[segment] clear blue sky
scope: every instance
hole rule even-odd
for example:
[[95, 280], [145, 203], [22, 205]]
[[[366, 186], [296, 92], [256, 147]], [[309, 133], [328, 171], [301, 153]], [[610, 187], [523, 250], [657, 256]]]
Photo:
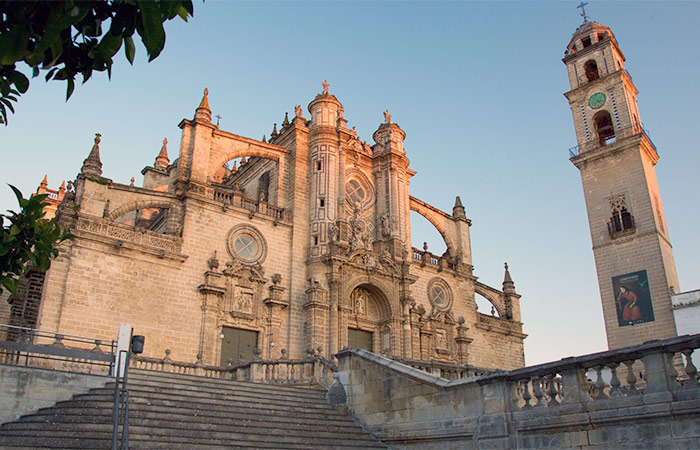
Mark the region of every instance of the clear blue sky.
[[[566, 45], [581, 20], [575, 1], [525, 2], [202, 2], [195, 0], [195, 17], [187, 24], [177, 21], [168, 24], [166, 49], [158, 59], [148, 65], [144, 49], [137, 46], [136, 64], [130, 68], [120, 52], [111, 82], [101, 73], [76, 91], [67, 104], [62, 83], [34, 79], [7, 128], [0, 128], [0, 212], [17, 207], [6, 182], [32, 193], [46, 173], [52, 188], [76, 176], [91, 147], [94, 133], [101, 132], [103, 175], [124, 184], [153, 162], [163, 138], [167, 136], [172, 160], [178, 155], [180, 119], [191, 118], [206, 86], [213, 114], [221, 114], [221, 129], [259, 139], [299, 103], [305, 108], [328, 79], [331, 91], [344, 105], [349, 125], [370, 142], [386, 108], [407, 134], [406, 147], [414, 171], [410, 193], [450, 213], [456, 195], [460, 195], [470, 219], [474, 267], [479, 280], [500, 288], [505, 260], [509, 263], [522, 303], [528, 365], [606, 349], [603, 321], [579, 172], [568, 160], [568, 148], [576, 144], [569, 106], [562, 93], [569, 89], [562, 57]], [[637, 85], [641, 118], [659, 150], [658, 177], [682, 290], [700, 289], [698, 170], [700, 159], [696, 129], [700, 122], [697, 29], [700, 18], [700, 2], [619, 2], [590, 0], [586, 11], [592, 19], [611, 27], [627, 59], [627, 67]], [[445, 250], [436, 232], [424, 223], [414, 226], [413, 246], [426, 242], [435, 254]]]

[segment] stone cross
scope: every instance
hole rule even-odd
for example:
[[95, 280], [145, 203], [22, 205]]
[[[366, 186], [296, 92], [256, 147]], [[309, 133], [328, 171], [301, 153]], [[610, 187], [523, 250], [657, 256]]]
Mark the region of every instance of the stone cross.
[[578, 9], [579, 7], [582, 11], [581, 16], [583, 17], [584, 21], [584, 23], [588, 22], [588, 18], [585, 12], [585, 6], [589, 4], [586, 2], [581, 1], [581, 2], [576, 8]]

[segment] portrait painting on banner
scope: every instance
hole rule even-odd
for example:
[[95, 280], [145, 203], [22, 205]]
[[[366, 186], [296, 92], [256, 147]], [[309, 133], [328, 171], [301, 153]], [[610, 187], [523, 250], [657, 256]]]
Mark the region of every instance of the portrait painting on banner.
[[654, 321], [654, 316], [646, 270], [613, 277], [612, 279], [619, 326], [625, 326]]

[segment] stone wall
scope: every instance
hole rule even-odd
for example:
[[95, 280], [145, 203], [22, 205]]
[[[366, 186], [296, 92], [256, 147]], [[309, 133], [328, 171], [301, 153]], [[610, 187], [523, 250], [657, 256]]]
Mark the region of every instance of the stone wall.
[[[700, 442], [700, 388], [695, 367], [687, 362], [694, 349], [700, 346], [700, 334], [651, 342], [636, 346], [515, 370], [450, 381], [358, 349], [342, 351], [338, 355], [340, 372], [337, 378], [343, 382], [348, 409], [370, 433], [393, 448], [477, 449], [490, 448], [697, 448]], [[677, 361], [682, 358], [680, 374], [673, 367], [674, 354]], [[644, 372], [644, 378], [636, 378], [640, 366]]]
[[34, 368], [0, 365], [0, 423], [12, 422], [21, 416], [43, 408], [51, 406], [57, 402], [70, 399], [73, 395], [86, 392], [92, 388], [102, 387], [113, 378], [103, 376], [63, 372]]

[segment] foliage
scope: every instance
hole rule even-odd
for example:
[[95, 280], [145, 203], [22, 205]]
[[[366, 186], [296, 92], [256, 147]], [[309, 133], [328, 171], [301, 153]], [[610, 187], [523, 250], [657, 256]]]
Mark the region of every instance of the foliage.
[[0, 0], [0, 123], [7, 123], [8, 110], [14, 114], [13, 102], [29, 89], [29, 78], [17, 69], [17, 63], [24, 62], [32, 69], [32, 76], [37, 77], [42, 69], [47, 69], [45, 80], [65, 80], [67, 84], [66, 101], [73, 94], [76, 75], [81, 74], [83, 84], [91, 78], [93, 71], [106, 71], [110, 77], [113, 58], [123, 44], [125, 56], [131, 65], [135, 57], [134, 31], [140, 36], [149, 58], [149, 62], [158, 57], [165, 45], [164, 23], [178, 16], [185, 21], [193, 14], [192, 0], [96, 0], [32, 1]]
[[73, 237], [65, 230], [61, 231], [56, 220], [45, 220], [43, 208], [49, 204], [45, 201], [47, 194], [38, 195], [25, 199], [17, 188], [10, 186], [18, 200], [21, 212], [8, 211], [9, 215], [0, 214], [0, 292], [2, 287], [14, 294], [19, 282], [19, 278], [30, 267], [43, 272], [49, 268], [51, 257], [57, 255], [56, 244]]

